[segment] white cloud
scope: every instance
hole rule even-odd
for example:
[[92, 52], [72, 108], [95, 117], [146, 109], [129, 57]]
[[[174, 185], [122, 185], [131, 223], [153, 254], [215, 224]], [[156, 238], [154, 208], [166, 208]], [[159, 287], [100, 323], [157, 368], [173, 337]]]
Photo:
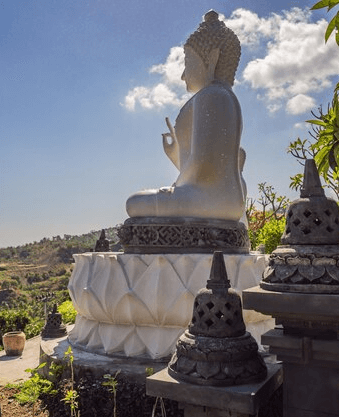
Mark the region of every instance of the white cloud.
[[294, 124], [294, 128], [299, 129], [305, 130], [307, 128], [307, 124], [304, 122], [299, 122]]
[[182, 47], [176, 47], [171, 48], [170, 53], [166, 60], [165, 64], [161, 64], [152, 66], [149, 73], [158, 73], [164, 75], [165, 81], [169, 84], [174, 84], [184, 87], [184, 82], [180, 79], [184, 69], [184, 52]]
[[[338, 48], [332, 38], [325, 46], [324, 38], [327, 22], [322, 19], [315, 23], [310, 22], [310, 11], [294, 8], [289, 11], [284, 11], [281, 15], [273, 14], [267, 18], [260, 18], [254, 13], [240, 9], [236, 10], [227, 22], [231, 28], [232, 22], [236, 23], [234, 30], [243, 30], [238, 36], [244, 39], [247, 44], [251, 46], [258, 44], [259, 40], [265, 38], [267, 43], [264, 57], [250, 61], [245, 68], [242, 75], [244, 81], [250, 84], [252, 88], [261, 91], [260, 97], [267, 102], [267, 107], [272, 113], [279, 107], [285, 106], [286, 111], [291, 114], [300, 114], [310, 110], [316, 104], [310, 93], [319, 92], [331, 85], [330, 78], [338, 74], [338, 63], [339, 55]], [[255, 34], [250, 34], [248, 39], [247, 30], [255, 30]], [[240, 24], [243, 20], [251, 22], [250, 26], [244, 24]], [[299, 110], [294, 103], [300, 103]], [[303, 96], [308, 98], [305, 100], [300, 100]]]
[[[310, 10], [296, 8], [266, 17], [260, 17], [254, 12], [240, 8], [234, 11], [228, 20], [220, 14], [220, 18], [238, 35], [243, 46], [262, 55], [248, 62], [242, 74], [238, 74], [238, 78], [236, 82], [237, 88], [241, 88], [241, 84], [248, 84], [253, 89], [258, 91], [258, 98], [266, 103], [267, 108], [272, 114], [284, 108], [289, 114], [300, 114], [308, 111], [316, 104], [311, 94], [320, 92], [331, 85], [331, 77], [338, 74], [339, 50], [332, 36], [325, 46], [324, 38], [327, 22], [323, 19], [313, 23], [310, 18], [311, 14]], [[189, 97], [185, 92], [184, 83], [180, 80], [184, 65], [184, 55], [182, 47], [176, 46], [171, 49], [165, 63], [152, 66], [149, 72], [161, 77], [160, 81], [152, 86], [138, 86], [128, 92], [123, 105], [129, 110], [134, 110], [137, 104], [146, 109], [160, 108], [168, 105], [180, 107]]]
[[150, 73], [161, 74], [161, 82], [158, 83], [150, 87], [139, 86], [129, 91], [124, 101], [123, 106], [130, 111], [134, 111], [137, 104], [146, 109], [161, 108], [167, 105], [178, 107], [182, 106], [188, 100], [188, 95], [185, 91], [185, 84], [181, 79], [181, 75], [184, 69], [184, 53], [182, 47], [172, 47], [170, 52], [164, 64], [155, 65], [150, 68]]
[[287, 101], [286, 110], [289, 114], [291, 114], [295, 115], [304, 113], [308, 111], [309, 111], [316, 106], [315, 100], [311, 97], [303, 94], [298, 94]]

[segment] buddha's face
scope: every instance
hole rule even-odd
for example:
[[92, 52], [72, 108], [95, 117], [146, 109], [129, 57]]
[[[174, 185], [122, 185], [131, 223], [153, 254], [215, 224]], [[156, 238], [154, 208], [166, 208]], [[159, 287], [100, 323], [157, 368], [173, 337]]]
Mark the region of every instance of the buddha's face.
[[189, 46], [185, 46], [185, 69], [183, 73], [181, 78], [186, 84], [187, 91], [194, 93], [196, 93], [207, 85], [207, 70], [202, 60], [198, 54]]

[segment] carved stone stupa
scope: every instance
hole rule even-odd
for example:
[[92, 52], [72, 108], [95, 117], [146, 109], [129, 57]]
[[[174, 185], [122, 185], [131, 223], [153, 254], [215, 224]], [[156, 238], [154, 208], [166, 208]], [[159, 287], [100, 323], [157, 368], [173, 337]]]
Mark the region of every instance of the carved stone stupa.
[[120, 229], [119, 236], [126, 253], [200, 253], [221, 250], [225, 253], [249, 253], [249, 241], [246, 226], [240, 220], [243, 216], [246, 197], [246, 185], [241, 173], [245, 159], [245, 152], [240, 147], [242, 124], [241, 108], [232, 88], [241, 53], [240, 42], [236, 35], [219, 20], [216, 12], [212, 10], [207, 13], [199, 27], [188, 39], [184, 45], [185, 59], [185, 68], [182, 78], [186, 83], [187, 90], [195, 94], [181, 109], [174, 127], [166, 117], [166, 122], [170, 132], [163, 134], [163, 146], [166, 154], [179, 171], [179, 176], [172, 186], [138, 192], [129, 197], [126, 204], [127, 213], [130, 217]]
[[339, 364], [339, 211], [337, 202], [325, 197], [314, 160], [307, 160], [305, 165], [304, 180], [300, 198], [291, 203], [287, 213], [286, 228], [279, 247], [270, 255], [269, 265], [264, 272], [260, 287], [249, 288], [243, 292], [243, 301], [246, 309], [251, 309], [274, 317], [278, 326], [262, 335], [262, 343], [268, 346], [270, 353], [277, 355], [277, 359], [283, 362], [284, 381], [283, 386], [283, 416], [328, 417], [339, 416], [338, 376]]
[[280, 291], [310, 293], [339, 293], [339, 208], [335, 201], [326, 197], [322, 188], [314, 160], [306, 160], [304, 181], [299, 198], [290, 204], [286, 219], [286, 228], [281, 240], [282, 245], [275, 250], [270, 257], [269, 264], [264, 273], [260, 286], [265, 289], [273, 291]]
[[246, 330], [242, 315], [242, 309], [240, 297], [235, 291], [230, 288], [230, 283], [228, 279], [222, 252], [215, 252], [212, 265], [210, 277], [205, 288], [199, 291], [194, 302], [193, 317], [187, 331], [178, 340], [175, 352], [168, 366], [168, 372], [173, 378], [200, 385], [225, 386], [237, 385], [259, 381], [265, 378], [267, 371], [266, 366], [258, 351], [258, 345], [252, 336]]

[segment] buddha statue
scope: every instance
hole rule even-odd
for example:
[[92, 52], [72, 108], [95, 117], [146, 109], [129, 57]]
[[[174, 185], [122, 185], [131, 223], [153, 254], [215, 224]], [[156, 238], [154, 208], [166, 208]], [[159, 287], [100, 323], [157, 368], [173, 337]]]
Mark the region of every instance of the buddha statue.
[[[240, 146], [242, 127], [241, 108], [232, 88], [241, 53], [239, 38], [219, 19], [218, 13], [212, 10], [204, 15], [204, 20], [193, 34], [189, 36], [184, 46], [185, 60], [185, 67], [182, 77], [186, 84], [188, 91], [194, 94], [186, 104], [182, 107], [174, 125], [166, 117], [166, 123], [169, 131], [163, 134], [163, 145], [165, 153], [179, 171], [179, 175], [172, 186], [141, 191], [129, 196], [125, 209], [130, 217], [125, 223], [152, 222], [167, 221], [205, 222], [241, 224], [247, 234], [244, 212], [246, 196], [246, 184], [242, 176], [242, 171], [245, 160], [245, 152]], [[129, 238], [125, 232], [123, 240]]]
[[242, 128], [242, 119], [240, 105], [232, 90], [235, 75], [241, 52], [238, 37], [218, 19], [218, 15], [214, 10], [207, 12], [199, 28], [188, 39], [184, 45], [185, 59], [185, 69], [182, 75], [188, 91], [196, 94], [182, 107], [173, 128], [167, 117], [166, 122], [170, 132], [163, 134], [163, 146], [166, 154], [180, 172], [178, 178], [172, 186], [158, 189], [141, 191], [129, 197], [126, 204], [127, 213], [131, 217], [188, 217], [239, 221], [244, 211], [245, 189], [239, 165], [240, 160], [244, 158], [240, 153], [240, 140]]

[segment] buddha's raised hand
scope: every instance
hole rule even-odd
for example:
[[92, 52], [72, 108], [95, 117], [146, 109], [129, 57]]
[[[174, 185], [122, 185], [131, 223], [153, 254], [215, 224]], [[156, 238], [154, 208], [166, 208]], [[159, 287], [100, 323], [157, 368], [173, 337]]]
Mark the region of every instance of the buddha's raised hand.
[[[179, 146], [174, 127], [172, 125], [168, 117], [166, 117], [165, 120], [169, 130], [169, 132], [165, 133], [162, 134], [163, 142], [163, 147], [166, 154], [179, 171], [180, 171], [179, 154]], [[170, 141], [168, 140], [170, 137]]]

